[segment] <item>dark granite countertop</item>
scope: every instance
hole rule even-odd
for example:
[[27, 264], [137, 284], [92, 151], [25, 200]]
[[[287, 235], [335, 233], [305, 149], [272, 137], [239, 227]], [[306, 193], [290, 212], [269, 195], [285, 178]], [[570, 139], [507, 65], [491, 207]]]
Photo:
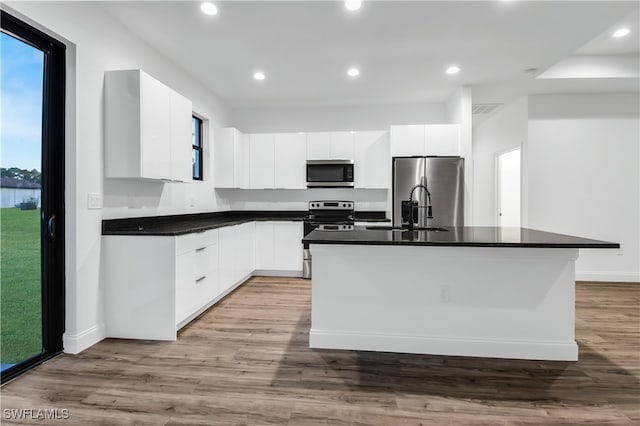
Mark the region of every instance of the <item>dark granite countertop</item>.
[[[253, 221], [302, 221], [308, 218], [308, 211], [227, 211], [222, 212], [144, 217], [102, 220], [102, 235], [109, 235], [170, 236], [180, 235], [228, 226], [236, 225]], [[356, 221], [381, 222], [387, 221], [384, 212], [356, 211]]]
[[399, 230], [373, 230], [366, 227], [358, 226], [352, 231], [339, 232], [323, 231], [313, 231], [303, 239], [303, 243], [308, 244], [383, 245], [440, 246], [497, 247], [561, 248], [619, 248], [620, 244], [524, 228], [476, 227], [445, 227], [443, 231], [415, 231], [411, 232]]

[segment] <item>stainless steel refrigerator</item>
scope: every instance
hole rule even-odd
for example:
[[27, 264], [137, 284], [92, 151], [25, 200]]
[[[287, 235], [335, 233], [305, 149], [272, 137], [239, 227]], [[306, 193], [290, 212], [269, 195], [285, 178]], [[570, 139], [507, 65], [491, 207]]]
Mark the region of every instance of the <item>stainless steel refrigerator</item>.
[[427, 187], [430, 195], [433, 219], [427, 219], [427, 211], [425, 207], [428, 203], [427, 193], [423, 188], [419, 187], [414, 190], [413, 199], [418, 201], [418, 220], [414, 225], [419, 226], [464, 226], [464, 159], [459, 157], [393, 157], [393, 226], [402, 226], [401, 202], [409, 199], [412, 189], [417, 185], [421, 184]]

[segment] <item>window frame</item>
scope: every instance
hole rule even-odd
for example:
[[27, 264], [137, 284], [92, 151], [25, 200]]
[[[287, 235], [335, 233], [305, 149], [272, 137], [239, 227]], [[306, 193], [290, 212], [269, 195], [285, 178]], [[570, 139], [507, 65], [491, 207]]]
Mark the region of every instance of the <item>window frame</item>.
[[195, 120], [197, 124], [196, 132], [197, 132], [196, 138], [199, 145], [193, 144], [194, 141], [192, 136], [192, 155], [194, 151], [197, 152], [197, 157], [199, 158], [198, 165], [198, 172], [199, 176], [194, 176], [192, 167], [192, 179], [196, 181], [204, 181], [203, 170], [203, 124], [204, 120], [196, 115], [192, 115], [192, 122]]

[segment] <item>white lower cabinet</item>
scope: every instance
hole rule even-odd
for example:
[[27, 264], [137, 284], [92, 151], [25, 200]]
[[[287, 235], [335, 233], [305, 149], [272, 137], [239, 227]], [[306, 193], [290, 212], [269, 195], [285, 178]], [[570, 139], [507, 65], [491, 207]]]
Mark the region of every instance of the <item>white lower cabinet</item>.
[[255, 248], [255, 222], [249, 222], [240, 225], [228, 226], [219, 228], [220, 236], [219, 242], [220, 286], [221, 292], [226, 292], [244, 280], [252, 274], [255, 268], [255, 256], [254, 252]]
[[253, 274], [258, 269], [271, 270], [273, 275], [302, 275], [302, 222], [251, 222], [178, 236], [103, 236], [103, 278], [105, 298], [106, 337], [159, 340], [175, 340], [179, 329], [219, 300]]
[[220, 294], [218, 287], [218, 230], [175, 236], [104, 236], [104, 267], [105, 317], [107, 337], [165, 340], [176, 340], [176, 331], [212, 304]]
[[256, 262], [255, 267], [257, 275], [271, 275], [302, 276], [302, 252], [303, 222], [265, 221], [267, 222], [256, 222]]

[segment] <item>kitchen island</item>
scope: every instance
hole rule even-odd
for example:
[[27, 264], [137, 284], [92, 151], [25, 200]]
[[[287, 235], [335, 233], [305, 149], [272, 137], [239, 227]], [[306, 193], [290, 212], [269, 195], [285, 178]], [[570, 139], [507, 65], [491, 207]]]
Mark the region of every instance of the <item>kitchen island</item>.
[[308, 243], [313, 257], [311, 347], [317, 348], [415, 353], [426, 354], [571, 361], [578, 359], [578, 348], [575, 339], [575, 264], [580, 248], [619, 248], [619, 244], [521, 228], [473, 227], [455, 227], [434, 231], [413, 231], [358, 227], [352, 232], [314, 231], [302, 240]]

